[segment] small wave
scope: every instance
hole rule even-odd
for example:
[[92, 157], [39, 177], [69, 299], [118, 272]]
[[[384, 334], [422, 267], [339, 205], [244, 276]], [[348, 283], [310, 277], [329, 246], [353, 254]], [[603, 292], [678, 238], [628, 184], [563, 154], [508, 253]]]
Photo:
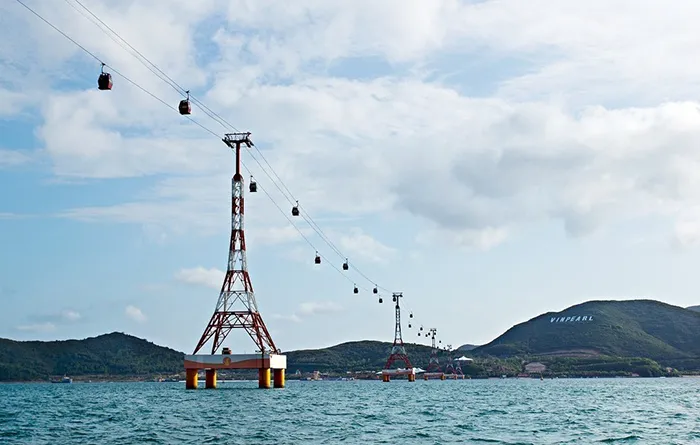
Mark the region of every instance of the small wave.
[[618, 438], [608, 438], [600, 440], [600, 442], [605, 443], [625, 442], [641, 440], [641, 437], [640, 437], [636, 435], [631, 435], [626, 437]]

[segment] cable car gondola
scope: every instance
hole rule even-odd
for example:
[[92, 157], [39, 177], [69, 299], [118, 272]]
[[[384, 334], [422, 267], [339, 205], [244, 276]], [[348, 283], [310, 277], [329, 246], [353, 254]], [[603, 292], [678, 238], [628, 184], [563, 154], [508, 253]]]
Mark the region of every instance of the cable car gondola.
[[408, 327], [409, 328], [411, 328], [411, 324], [409, 322]]
[[251, 176], [251, 181], [249, 185], [249, 190], [252, 194], [253, 193], [257, 192], [257, 184], [254, 180], [252, 174]]
[[292, 212], [291, 210], [292, 216], [299, 216], [298, 201], [297, 199], [296, 204], [296, 205], [292, 207]]
[[354, 284], [354, 288], [353, 292], [356, 294], [360, 293], [359, 292], [359, 290], [357, 286], [355, 285]]
[[111, 74], [104, 72], [105, 63], [102, 63], [101, 72], [98, 78], [98, 90], [111, 90], [113, 85]]
[[373, 289], [373, 293], [376, 294], [378, 293], [378, 289], [376, 285], [375, 286]]
[[413, 316], [412, 311], [409, 315], [409, 318], [413, 318]]
[[191, 105], [189, 99], [189, 89], [187, 92], [186, 90], [187, 98], [180, 101], [178, 109], [180, 114], [183, 115], [190, 115], [191, 113]]
[[347, 257], [344, 263], [343, 262], [342, 269], [344, 270], [348, 270], [349, 268], [348, 260]]
[[378, 300], [378, 301], [380, 304], [383, 303], [383, 300], [380, 296]]
[[314, 259], [315, 264], [321, 264], [321, 258], [318, 252], [318, 251], [316, 252], [315, 261]]

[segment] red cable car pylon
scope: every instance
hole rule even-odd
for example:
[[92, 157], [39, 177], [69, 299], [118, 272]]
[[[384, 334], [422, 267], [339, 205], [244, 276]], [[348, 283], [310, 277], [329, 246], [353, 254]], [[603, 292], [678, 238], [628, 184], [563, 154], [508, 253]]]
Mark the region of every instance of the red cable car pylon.
[[232, 179], [232, 220], [230, 244], [227, 271], [221, 289], [215, 310], [204, 332], [195, 349], [193, 354], [197, 354], [209, 340], [213, 339], [211, 354], [216, 354], [218, 350], [232, 329], [240, 328], [245, 329], [258, 348], [259, 353], [279, 353], [259, 313], [250, 277], [247, 269], [246, 248], [244, 230], [244, 212], [243, 179], [240, 169], [241, 165], [241, 145], [252, 147], [252, 143], [249, 137], [251, 132], [226, 134], [223, 142], [235, 150], [236, 160], [235, 173]]
[[[390, 355], [385, 365], [383, 372], [383, 380], [386, 382], [390, 381], [390, 376], [393, 374], [407, 374], [409, 381], [415, 381], [415, 372], [406, 352], [404, 343], [402, 339], [401, 323], [400, 300], [403, 296], [402, 293], [393, 293], [392, 299], [395, 303], [395, 336]], [[395, 361], [402, 361], [406, 367], [404, 370], [392, 370], [391, 368]]]
[[427, 366], [426, 372], [440, 372], [440, 367], [438, 357], [438, 351], [436, 345], [436, 332], [437, 332], [436, 328], [432, 328], [427, 332], [431, 336], [432, 342], [432, 348], [428, 368]]

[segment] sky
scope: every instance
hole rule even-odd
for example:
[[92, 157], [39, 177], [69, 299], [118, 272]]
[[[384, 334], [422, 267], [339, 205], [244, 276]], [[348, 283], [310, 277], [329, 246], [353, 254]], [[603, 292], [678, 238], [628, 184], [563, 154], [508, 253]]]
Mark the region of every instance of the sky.
[[[592, 299], [653, 298], [684, 307], [700, 303], [696, 266], [700, 261], [700, 65], [694, 56], [700, 42], [698, 1], [626, 0], [349, 1], [301, 0], [285, 4], [268, 0], [83, 0], [79, 1], [137, 51], [113, 36], [75, 1], [22, 0], [107, 65], [115, 80], [112, 91], [97, 91], [100, 63], [15, 1], [0, 3], [0, 336], [19, 340], [84, 338], [118, 330], [189, 353], [194, 349], [215, 307], [227, 263], [233, 154], [220, 139], [226, 132], [250, 130], [255, 149], [246, 149], [242, 159], [261, 189], [245, 196], [248, 264], [260, 312], [277, 346], [283, 350], [323, 347], [355, 339], [394, 340], [394, 310], [387, 292], [379, 305], [373, 286], [403, 293], [403, 340], [427, 344], [416, 328], [436, 328], [441, 345], [484, 344], [515, 324]], [[192, 123], [173, 109], [184, 96], [139, 61], [138, 52], [225, 121], [223, 126], [193, 102]], [[251, 340], [234, 336], [226, 343], [233, 351], [252, 352]], [[289, 212], [296, 199], [317, 229]], [[325, 257], [321, 266], [313, 263], [316, 250]], [[338, 270], [346, 257], [351, 270]]]

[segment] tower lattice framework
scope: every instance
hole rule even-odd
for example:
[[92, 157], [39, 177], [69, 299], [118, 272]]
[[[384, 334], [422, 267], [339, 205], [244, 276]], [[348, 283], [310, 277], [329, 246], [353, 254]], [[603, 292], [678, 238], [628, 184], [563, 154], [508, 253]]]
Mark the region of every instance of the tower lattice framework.
[[241, 328], [245, 330], [257, 346], [260, 353], [279, 353], [258, 310], [253, 288], [247, 266], [246, 248], [244, 228], [244, 182], [241, 173], [241, 146], [253, 147], [249, 132], [225, 134], [223, 142], [235, 151], [235, 171], [232, 181], [231, 233], [227, 269], [215, 310], [193, 354], [197, 354], [212, 339], [211, 354], [216, 354], [226, 338], [233, 329]]
[[444, 371], [446, 375], [447, 374], [455, 374], [455, 368], [453, 364], [453, 356], [452, 345], [447, 345], [446, 350], [448, 354], [447, 361], [448, 361]]
[[413, 367], [409, 359], [405, 349], [404, 343], [402, 339], [401, 324], [400, 299], [403, 298], [402, 293], [394, 293], [392, 298], [395, 303], [395, 336], [390, 355], [385, 365], [384, 369], [390, 369], [394, 362], [398, 360], [403, 361], [407, 369], [412, 369]]
[[461, 361], [457, 359], [455, 369], [455, 374], [463, 376], [464, 375], [463, 371], [461, 367]]
[[436, 338], [437, 328], [432, 328], [427, 332], [431, 336], [432, 344], [432, 348], [429, 362], [428, 366], [426, 370], [428, 372], [439, 372], [440, 368], [438, 357], [438, 351], [436, 345]]

